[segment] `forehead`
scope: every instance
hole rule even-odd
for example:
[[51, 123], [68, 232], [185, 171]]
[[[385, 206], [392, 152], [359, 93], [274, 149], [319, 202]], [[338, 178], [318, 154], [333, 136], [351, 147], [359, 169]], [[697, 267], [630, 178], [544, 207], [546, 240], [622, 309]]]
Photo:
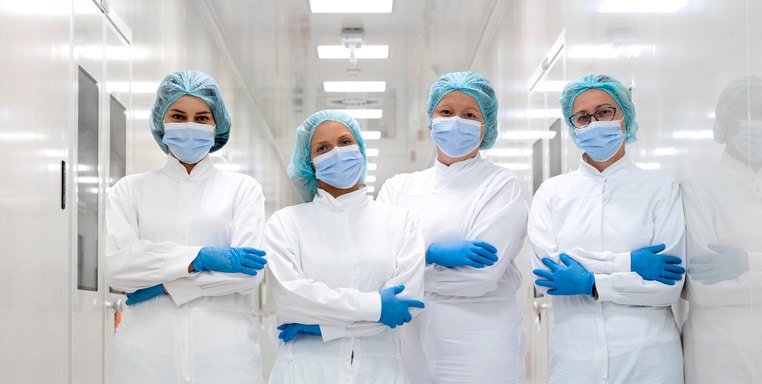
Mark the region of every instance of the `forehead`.
[[582, 111], [586, 111], [590, 112], [595, 110], [602, 105], [608, 104], [617, 108], [620, 108], [616, 101], [606, 92], [602, 90], [593, 88], [594, 89], [589, 89], [579, 94], [575, 99], [572, 106], [572, 114]]
[[322, 123], [316, 128], [313, 134], [312, 139], [313, 143], [321, 141], [329, 141], [337, 139], [347, 134], [353, 135], [350, 129], [342, 123], [335, 121], [330, 120]]
[[177, 109], [183, 111], [189, 112], [206, 111], [210, 111], [210, 107], [202, 99], [192, 96], [188, 95], [184, 95], [168, 107], [168, 111], [173, 109]]
[[446, 94], [446, 95], [442, 97], [437, 105], [437, 107], [445, 104], [449, 106], [465, 108], [473, 108], [479, 110], [479, 105], [475, 98], [461, 91], [456, 90]]

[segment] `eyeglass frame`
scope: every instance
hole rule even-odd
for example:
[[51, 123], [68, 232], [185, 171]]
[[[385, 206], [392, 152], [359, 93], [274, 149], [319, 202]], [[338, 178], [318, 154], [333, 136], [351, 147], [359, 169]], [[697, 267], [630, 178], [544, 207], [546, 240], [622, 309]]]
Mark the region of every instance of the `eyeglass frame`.
[[573, 119], [575, 116], [580, 115], [579, 117], [584, 117], [593, 118], [597, 121], [602, 121], [595, 115], [605, 109], [614, 109], [610, 119], [605, 121], [609, 121], [613, 120], [616, 115], [618, 108], [611, 106], [606, 106], [597, 110], [591, 114], [580, 114], [580, 112], [572, 115], [567, 118], [568, 120], [575, 129], [583, 128], [592, 123], [592, 119], [586, 124], [581, 126], [576, 126]]

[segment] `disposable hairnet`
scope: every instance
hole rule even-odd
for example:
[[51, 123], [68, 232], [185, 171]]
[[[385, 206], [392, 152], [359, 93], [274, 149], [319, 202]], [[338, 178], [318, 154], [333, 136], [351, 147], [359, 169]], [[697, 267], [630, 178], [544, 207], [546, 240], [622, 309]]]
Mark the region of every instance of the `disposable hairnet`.
[[431, 129], [432, 123], [432, 114], [442, 98], [447, 94], [453, 91], [460, 91], [474, 98], [477, 102], [484, 117], [485, 123], [485, 131], [479, 149], [490, 149], [494, 144], [497, 137], [497, 115], [498, 105], [492, 85], [487, 79], [474, 72], [455, 72], [446, 74], [442, 76], [431, 86], [427, 104], [427, 118], [428, 128]]
[[169, 107], [181, 97], [187, 95], [202, 99], [210, 108], [216, 124], [215, 137], [215, 143], [209, 151], [214, 152], [224, 146], [229, 138], [231, 123], [230, 117], [226, 109], [220, 88], [213, 78], [203, 73], [196, 71], [180, 71], [169, 74], [163, 79], [158, 88], [155, 103], [151, 110], [150, 125], [152, 135], [164, 152], [168, 152], [167, 146], [162, 141], [165, 130], [163, 120], [165, 114]]
[[714, 140], [718, 143], [725, 143], [726, 133], [730, 127], [735, 125], [733, 118], [745, 117], [750, 109], [759, 111], [762, 106], [762, 78], [755, 75], [748, 75], [736, 79], [727, 84], [721, 93], [717, 101], [715, 112], [714, 135]]
[[626, 136], [625, 143], [632, 143], [636, 141], [636, 133], [638, 129], [638, 124], [635, 120], [635, 107], [632, 101], [629, 88], [615, 79], [607, 75], [599, 74], [588, 74], [569, 83], [565, 86], [560, 99], [563, 115], [569, 130], [570, 136], [576, 141], [576, 136], [573, 126], [568, 118], [572, 115], [572, 107], [575, 100], [581, 93], [590, 89], [599, 89], [609, 94], [616, 102], [621, 109], [624, 115], [626, 129], [625, 134]]
[[361, 135], [359, 123], [353, 118], [345, 113], [333, 110], [323, 110], [315, 113], [308, 117], [296, 130], [296, 139], [292, 156], [287, 168], [287, 172], [291, 181], [304, 201], [312, 201], [317, 191], [317, 181], [313, 167], [310, 158], [312, 140], [315, 129], [323, 123], [327, 121], [336, 121], [348, 127], [358, 144], [361, 152], [365, 160], [365, 166], [359, 181], [360, 183], [364, 183], [365, 178], [367, 171], [367, 158], [364, 141]]

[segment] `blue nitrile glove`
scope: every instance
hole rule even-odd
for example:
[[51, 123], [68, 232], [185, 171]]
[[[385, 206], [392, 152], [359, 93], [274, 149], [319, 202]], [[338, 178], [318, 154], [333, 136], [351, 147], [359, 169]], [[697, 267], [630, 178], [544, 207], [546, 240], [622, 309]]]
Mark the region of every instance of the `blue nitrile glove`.
[[588, 271], [579, 263], [564, 253], [560, 253], [560, 260], [563, 264], [559, 264], [548, 258], [543, 258], [542, 261], [551, 271], [539, 269], [532, 270], [534, 274], [544, 279], [534, 280], [537, 285], [550, 288], [547, 292], [550, 295], [574, 295], [581, 294], [593, 296], [592, 290], [594, 283], [594, 274]]
[[250, 275], [256, 275], [258, 270], [263, 269], [266, 263], [264, 251], [248, 247], [231, 247], [227, 248], [209, 247], [203, 247], [191, 264], [196, 272], [207, 270], [232, 273], [244, 273]]
[[319, 325], [313, 324], [308, 325], [297, 323], [288, 323], [286, 324], [282, 324], [276, 328], [281, 331], [278, 337], [285, 343], [291, 341], [295, 338], [297, 334], [308, 334], [312, 335], [321, 336], [321, 331]]
[[673, 285], [678, 281], [682, 279], [682, 275], [685, 273], [685, 269], [678, 265], [683, 262], [679, 257], [663, 254], [657, 254], [665, 249], [665, 244], [659, 244], [657, 245], [645, 247], [631, 252], [631, 271], [636, 273], [646, 280], [658, 281], [664, 284]]
[[689, 273], [692, 278], [705, 284], [713, 284], [721, 281], [734, 279], [749, 269], [747, 253], [741, 249], [715, 244], [708, 244], [709, 248], [718, 253], [697, 256], [689, 258]]
[[433, 243], [428, 246], [426, 257], [426, 262], [430, 264], [435, 264], [447, 267], [470, 266], [476, 268], [482, 268], [493, 265], [498, 259], [496, 254], [497, 250], [493, 245], [483, 241], [474, 241], [467, 240], [451, 243]]
[[402, 325], [412, 319], [412, 316], [409, 312], [409, 307], [424, 308], [424, 303], [414, 299], [408, 299], [395, 296], [404, 290], [404, 284], [392, 287], [386, 288], [380, 291], [382, 306], [379, 322], [392, 328]]
[[126, 293], [127, 299], [125, 303], [127, 305], [131, 305], [148, 300], [154, 297], [167, 294], [164, 290], [163, 284], [161, 284], [150, 287], [136, 290], [135, 292], [130, 293]]

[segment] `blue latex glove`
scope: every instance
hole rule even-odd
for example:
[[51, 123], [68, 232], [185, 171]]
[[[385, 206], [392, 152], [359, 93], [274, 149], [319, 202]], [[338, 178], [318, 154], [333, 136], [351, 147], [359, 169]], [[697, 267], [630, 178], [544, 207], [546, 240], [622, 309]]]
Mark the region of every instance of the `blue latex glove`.
[[689, 273], [692, 278], [705, 284], [714, 284], [721, 281], [734, 279], [749, 269], [747, 253], [741, 249], [715, 244], [708, 244], [709, 248], [717, 253], [715, 254], [708, 254], [689, 258]]
[[588, 271], [579, 263], [564, 253], [560, 253], [560, 260], [564, 264], [559, 264], [548, 258], [543, 258], [542, 261], [551, 271], [536, 269], [532, 272], [543, 279], [534, 280], [537, 285], [550, 288], [547, 292], [550, 295], [573, 295], [582, 294], [592, 296], [592, 290], [594, 283], [594, 274]]
[[231, 273], [244, 273], [250, 275], [256, 275], [258, 270], [263, 269], [266, 263], [264, 251], [248, 247], [231, 247], [227, 248], [207, 247], [203, 247], [191, 264], [196, 272], [207, 270]]
[[409, 312], [409, 307], [424, 308], [424, 303], [420, 301], [412, 299], [408, 299], [395, 296], [404, 290], [404, 285], [397, 286], [386, 288], [380, 291], [382, 307], [379, 322], [392, 328], [402, 325], [412, 319], [412, 316]]
[[288, 323], [286, 324], [282, 324], [276, 328], [281, 331], [278, 337], [285, 343], [291, 341], [295, 338], [297, 334], [308, 334], [312, 335], [321, 336], [321, 331], [319, 325], [313, 324], [308, 325], [297, 323]]
[[498, 259], [496, 254], [497, 250], [493, 245], [483, 241], [471, 241], [467, 240], [453, 243], [434, 243], [430, 244], [427, 250], [426, 259], [427, 263], [448, 267], [469, 266], [476, 268], [482, 268], [493, 265]]
[[154, 297], [167, 294], [164, 290], [163, 284], [161, 284], [150, 287], [141, 289], [131, 293], [126, 293], [127, 299], [125, 303], [127, 305], [133, 305], [150, 299]]
[[678, 257], [669, 255], [657, 254], [665, 249], [664, 243], [652, 246], [646, 247], [631, 252], [631, 271], [636, 273], [646, 280], [658, 281], [664, 284], [673, 285], [678, 281], [682, 279], [682, 275], [685, 273], [685, 269], [679, 265], [683, 261]]

